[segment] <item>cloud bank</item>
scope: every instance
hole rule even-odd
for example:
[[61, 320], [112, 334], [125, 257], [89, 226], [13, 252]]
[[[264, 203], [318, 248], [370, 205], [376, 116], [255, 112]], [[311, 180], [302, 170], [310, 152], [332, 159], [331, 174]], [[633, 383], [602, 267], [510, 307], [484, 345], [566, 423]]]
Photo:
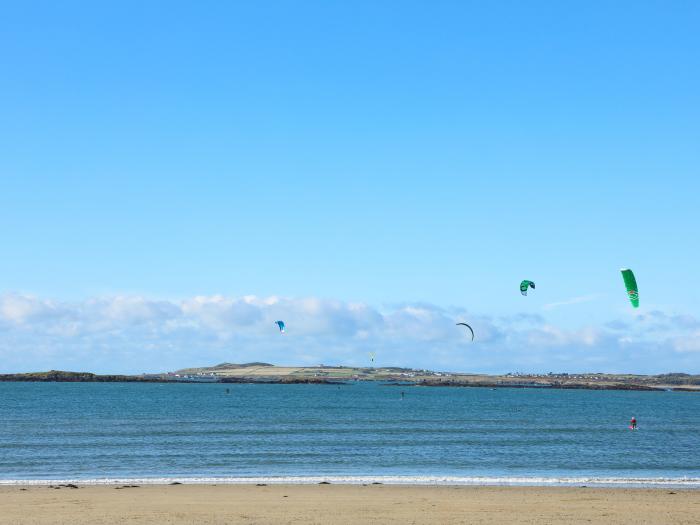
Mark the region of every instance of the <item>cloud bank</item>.
[[[498, 316], [422, 303], [407, 303], [379, 309], [366, 304], [314, 298], [196, 296], [178, 301], [158, 300], [137, 296], [95, 298], [77, 302], [63, 302], [20, 294], [0, 295], [0, 372], [58, 369], [121, 373], [171, 370], [190, 366], [211, 365], [220, 362], [268, 361], [277, 364], [329, 364], [368, 365], [367, 352], [376, 352], [376, 364], [458, 371], [488, 372], [529, 371], [596, 371], [653, 373], [669, 371], [700, 372], [700, 321], [692, 316], [653, 311], [611, 321], [601, 326], [586, 326], [566, 330], [553, 325], [544, 316], [533, 314]], [[468, 320], [478, 336], [475, 342], [455, 322]], [[281, 336], [273, 322], [279, 318], [287, 323], [287, 333]]]

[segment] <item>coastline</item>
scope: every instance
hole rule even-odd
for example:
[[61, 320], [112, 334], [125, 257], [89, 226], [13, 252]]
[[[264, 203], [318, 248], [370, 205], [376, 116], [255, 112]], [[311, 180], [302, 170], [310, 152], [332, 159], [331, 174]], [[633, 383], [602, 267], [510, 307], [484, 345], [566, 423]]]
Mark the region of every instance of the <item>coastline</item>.
[[230, 386], [235, 385], [308, 385], [351, 386], [357, 383], [372, 383], [380, 386], [409, 388], [424, 387], [453, 388], [516, 389], [618, 391], [671, 392], [700, 393], [700, 385], [673, 385], [667, 384], [651, 386], [643, 384], [622, 383], [608, 384], [585, 383], [537, 382], [524, 383], [500, 380], [488, 381], [474, 381], [434, 380], [425, 379], [410, 382], [397, 378], [362, 379], [354, 380], [339, 378], [287, 377], [264, 376], [252, 377], [226, 377], [214, 379], [170, 379], [155, 377], [107, 375], [98, 375], [89, 373], [75, 375], [63, 375], [35, 376], [31, 374], [8, 374], [0, 375], [0, 383], [130, 383], [153, 384], [189, 384]]
[[0, 486], [1, 523], [24, 524], [72, 523], [76, 525], [123, 522], [135, 524], [180, 523], [214, 524], [229, 523], [253, 523], [257, 524], [304, 523], [339, 525], [363, 523], [383, 524], [428, 523], [455, 524], [461, 523], [496, 524], [508, 523], [549, 524], [579, 523], [608, 524], [638, 523], [671, 525], [696, 523], [700, 512], [700, 491], [690, 490], [559, 487], [500, 487], [361, 485], [183, 485], [138, 485], [115, 485], [64, 487], [34, 486], [30, 487]]
[[575, 476], [405, 476], [377, 475], [355, 476], [329, 475], [327, 476], [262, 476], [228, 477], [205, 476], [197, 477], [172, 476], [164, 477], [123, 477], [87, 478], [0, 479], [0, 487], [34, 487], [67, 485], [94, 486], [129, 485], [133, 484], [154, 486], [177, 485], [229, 485], [240, 486], [261, 484], [282, 486], [307, 485], [327, 485], [354, 486], [377, 485], [415, 487], [537, 487], [554, 488], [558, 487], [579, 488], [583, 487], [636, 489], [675, 489], [700, 490], [700, 477], [621, 477]]

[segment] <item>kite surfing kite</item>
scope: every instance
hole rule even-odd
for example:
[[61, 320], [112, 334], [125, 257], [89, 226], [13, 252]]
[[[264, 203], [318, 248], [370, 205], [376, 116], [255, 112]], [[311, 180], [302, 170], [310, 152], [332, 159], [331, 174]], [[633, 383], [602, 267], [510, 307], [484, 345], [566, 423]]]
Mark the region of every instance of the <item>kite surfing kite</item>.
[[535, 288], [535, 284], [533, 281], [527, 280], [523, 280], [520, 285], [520, 289], [521, 293], [523, 296], [527, 296], [528, 288], [536, 289]]
[[285, 331], [285, 324], [283, 321], [279, 320], [277, 321], [275, 321], [275, 323], [279, 328], [280, 333], [284, 333]]
[[639, 294], [636, 279], [632, 270], [628, 269], [621, 269], [621, 271], [624, 282], [629, 299], [631, 303], [634, 308], [639, 308]]
[[375, 352], [369, 352], [368, 355], [370, 359], [371, 362], [374, 363], [375, 356]]
[[474, 339], [474, 332], [470, 325], [469, 325], [466, 323], [460, 322], [462, 323], [456, 323], [457, 326], [461, 325], [466, 327], [470, 330], [472, 337], [472, 342]]

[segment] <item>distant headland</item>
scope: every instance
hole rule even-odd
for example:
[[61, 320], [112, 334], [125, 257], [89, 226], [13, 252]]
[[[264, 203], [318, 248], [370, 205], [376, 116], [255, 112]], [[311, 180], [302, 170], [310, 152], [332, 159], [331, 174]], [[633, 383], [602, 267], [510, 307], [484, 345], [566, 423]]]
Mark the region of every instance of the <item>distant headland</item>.
[[450, 387], [531, 388], [612, 390], [683, 391], [700, 392], [700, 375], [677, 373], [650, 375], [587, 373], [574, 374], [568, 373], [528, 374], [514, 373], [495, 375], [439, 372], [397, 367], [355, 367], [318, 365], [309, 367], [277, 366], [262, 361], [242, 364], [224, 363], [211, 367], [189, 368], [165, 373], [133, 375], [102, 375], [84, 372], [56, 371], [0, 375], [0, 382], [110, 382], [233, 383], [298, 384], [344, 384], [360, 381], [373, 381], [388, 385]]

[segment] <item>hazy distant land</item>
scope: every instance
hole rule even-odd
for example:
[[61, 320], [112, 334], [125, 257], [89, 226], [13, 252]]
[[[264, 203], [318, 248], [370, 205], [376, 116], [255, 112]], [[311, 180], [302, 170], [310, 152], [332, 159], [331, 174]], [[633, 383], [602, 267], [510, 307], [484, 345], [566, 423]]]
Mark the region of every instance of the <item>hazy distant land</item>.
[[439, 372], [393, 367], [353, 367], [320, 365], [308, 367], [278, 366], [257, 362], [241, 364], [224, 363], [211, 367], [189, 368], [167, 373], [134, 375], [100, 375], [82, 372], [55, 371], [0, 375], [0, 381], [32, 382], [181, 382], [216, 383], [266, 383], [297, 384], [301, 383], [332, 384], [360, 381], [370, 381], [407, 386], [442, 386], [465, 387], [518, 388], [598, 389], [607, 390], [651, 390], [700, 391], [700, 376], [681, 373], [672, 373], [657, 375], [612, 374], [594, 373], [568, 374], [564, 373], [495, 375]]

